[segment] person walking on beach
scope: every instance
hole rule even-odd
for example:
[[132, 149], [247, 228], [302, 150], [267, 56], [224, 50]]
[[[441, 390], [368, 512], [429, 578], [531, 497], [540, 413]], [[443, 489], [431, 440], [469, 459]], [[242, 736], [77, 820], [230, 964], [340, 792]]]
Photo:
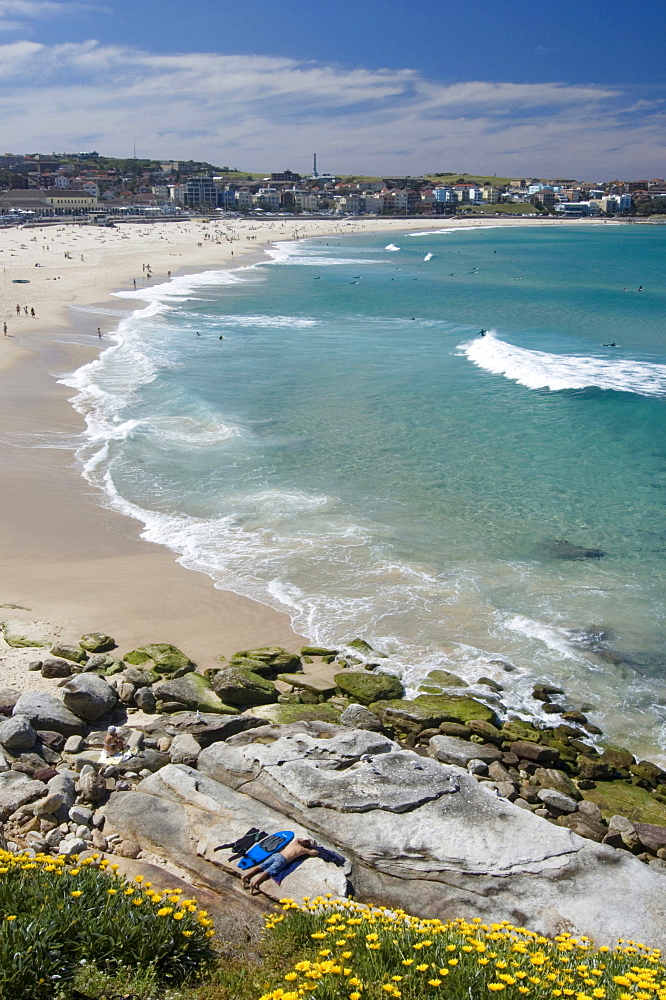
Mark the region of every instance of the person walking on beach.
[[35, 312], [34, 307], [31, 307], [30, 312], [31, 317], [34, 318], [36, 317], [36, 313]]
[[16, 312], [17, 316], [19, 316], [21, 311], [20, 306], [18, 303], [16, 306]]
[[7, 336], [7, 333], [8, 329], [6, 321], [5, 321], [3, 325], [3, 332], [4, 336]]
[[[244, 888], [249, 888], [254, 896], [258, 893], [258, 886], [274, 875], [280, 875], [295, 861], [302, 858], [319, 856], [313, 840], [298, 837], [281, 850], [271, 855], [266, 859], [248, 870], [241, 878], [241, 882]], [[254, 882], [249, 881], [260, 872]]]
[[97, 335], [99, 340], [102, 340], [101, 328], [99, 326], [97, 329]]

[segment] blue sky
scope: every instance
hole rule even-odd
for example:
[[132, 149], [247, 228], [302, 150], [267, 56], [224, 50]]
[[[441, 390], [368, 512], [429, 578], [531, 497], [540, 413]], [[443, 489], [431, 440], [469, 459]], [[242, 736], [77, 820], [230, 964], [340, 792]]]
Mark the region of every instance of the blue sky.
[[308, 170], [316, 150], [320, 169], [338, 173], [486, 172], [509, 176], [535, 175], [597, 179], [664, 176], [666, 72], [664, 57], [666, 6], [663, 0], [552, 0], [410, 0], [312, 3], [259, 0], [247, 5], [215, 0], [0, 0], [0, 151], [96, 149], [110, 155], [131, 155], [136, 140], [138, 156], [195, 158], [251, 170]]

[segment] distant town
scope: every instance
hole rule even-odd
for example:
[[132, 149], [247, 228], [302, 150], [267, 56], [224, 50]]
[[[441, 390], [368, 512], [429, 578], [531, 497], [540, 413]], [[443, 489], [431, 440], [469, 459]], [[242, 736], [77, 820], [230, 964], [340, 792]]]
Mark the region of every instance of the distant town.
[[620, 180], [592, 183], [570, 179], [510, 178], [442, 173], [413, 177], [336, 176], [318, 172], [315, 154], [312, 173], [304, 176], [287, 169], [262, 175], [195, 161], [161, 161], [105, 157], [93, 151], [68, 154], [0, 154], [0, 226], [72, 216], [92, 222], [111, 224], [115, 218], [160, 218], [207, 213], [368, 216], [532, 215], [579, 218], [587, 216], [643, 216], [666, 213], [666, 182], [662, 179]]

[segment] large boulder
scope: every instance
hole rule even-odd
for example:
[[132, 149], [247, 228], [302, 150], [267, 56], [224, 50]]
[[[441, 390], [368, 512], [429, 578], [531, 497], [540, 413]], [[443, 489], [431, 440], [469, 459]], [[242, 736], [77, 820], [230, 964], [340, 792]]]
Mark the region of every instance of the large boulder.
[[400, 736], [420, 732], [425, 729], [439, 726], [443, 722], [466, 723], [474, 719], [496, 723], [495, 714], [492, 709], [471, 697], [452, 695], [420, 695], [412, 700], [385, 700], [374, 702], [369, 706], [385, 725], [393, 728]]
[[84, 722], [71, 711], [54, 695], [44, 692], [29, 692], [21, 695], [13, 708], [13, 715], [21, 715], [27, 717], [35, 730], [45, 730], [59, 733], [64, 736], [79, 735], [85, 735], [88, 730]]
[[381, 731], [383, 727], [378, 718], [365, 706], [358, 704], [352, 703], [345, 708], [340, 717], [340, 723], [353, 729], [361, 729], [373, 731]]
[[252, 705], [269, 704], [277, 701], [277, 691], [273, 683], [269, 680], [252, 671], [237, 667], [227, 667], [216, 673], [212, 680], [212, 687], [221, 700], [231, 705], [246, 707]]
[[403, 685], [398, 678], [390, 675], [363, 671], [344, 671], [335, 674], [334, 680], [342, 692], [362, 704], [367, 706], [374, 702], [401, 698], [404, 693]]
[[564, 929], [589, 936], [599, 944], [613, 945], [619, 937], [631, 937], [661, 948], [666, 944], [666, 900], [663, 877], [631, 855], [579, 837], [566, 827], [547, 822], [495, 794], [460, 768], [443, 765], [386, 741], [373, 747], [374, 733], [352, 733], [320, 739], [301, 734], [268, 743], [216, 743], [200, 754], [197, 773], [281, 813], [308, 828], [316, 838], [322, 835], [353, 863], [352, 880], [358, 898], [440, 919], [477, 917], [489, 921], [517, 921], [540, 934], [553, 936]]
[[16, 715], [0, 724], [0, 744], [7, 749], [12, 750], [21, 750], [32, 749], [35, 745], [37, 737], [29, 719], [24, 716]]
[[90, 653], [103, 653], [115, 648], [116, 644], [115, 640], [107, 634], [99, 632], [85, 633], [79, 641], [79, 645], [85, 650]]
[[4, 822], [10, 815], [22, 806], [44, 796], [45, 786], [41, 781], [33, 780], [23, 773], [15, 770], [9, 770], [0, 774], [0, 822]]
[[563, 771], [553, 768], [537, 768], [534, 775], [535, 779], [542, 788], [548, 788], [553, 789], [577, 801], [582, 798], [581, 792], [569, 776]]
[[176, 672], [192, 670], [196, 669], [196, 664], [174, 645], [161, 643], [155, 643], [140, 647], [126, 654], [123, 659], [127, 663], [141, 666], [146, 665], [151, 666], [161, 674], [172, 674]]
[[87, 654], [84, 649], [77, 645], [60, 642], [56, 642], [51, 648], [51, 652], [53, 656], [58, 657], [80, 664], [84, 663], [87, 658]]
[[[281, 672], [293, 672], [302, 670], [302, 663], [299, 655], [286, 651], [283, 647], [271, 646], [240, 651], [230, 658], [229, 665], [242, 666], [255, 671], [263, 676], [274, 676]], [[249, 665], [246, 660], [251, 660], [254, 666]], [[263, 664], [263, 669], [256, 665]]]
[[487, 764], [501, 760], [503, 754], [496, 747], [467, 741], [446, 735], [433, 736], [429, 741], [429, 751], [431, 756], [442, 763], [456, 765], [465, 769], [470, 760], [480, 760]]
[[179, 677], [161, 681], [153, 685], [151, 689], [158, 702], [174, 704], [202, 712], [221, 714], [235, 714], [238, 709], [222, 701], [213, 690], [209, 681], [202, 675], [195, 672], [189, 672]]
[[91, 673], [84, 673], [75, 676], [64, 684], [62, 688], [63, 694], [63, 701], [66, 707], [79, 717], [91, 722], [100, 718], [114, 708], [117, 702], [117, 694], [103, 678]]

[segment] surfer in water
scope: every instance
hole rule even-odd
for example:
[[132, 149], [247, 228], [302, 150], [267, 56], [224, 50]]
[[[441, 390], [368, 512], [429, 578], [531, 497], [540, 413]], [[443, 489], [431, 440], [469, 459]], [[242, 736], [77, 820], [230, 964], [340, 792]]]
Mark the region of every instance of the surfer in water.
[[484, 337], [486, 335], [487, 331], [487, 330], [482, 328], [479, 332], [478, 336], [480, 337]]
[[611, 342], [613, 343], [604, 344], [601, 346], [610, 347], [615, 347], [617, 346], [616, 342]]

